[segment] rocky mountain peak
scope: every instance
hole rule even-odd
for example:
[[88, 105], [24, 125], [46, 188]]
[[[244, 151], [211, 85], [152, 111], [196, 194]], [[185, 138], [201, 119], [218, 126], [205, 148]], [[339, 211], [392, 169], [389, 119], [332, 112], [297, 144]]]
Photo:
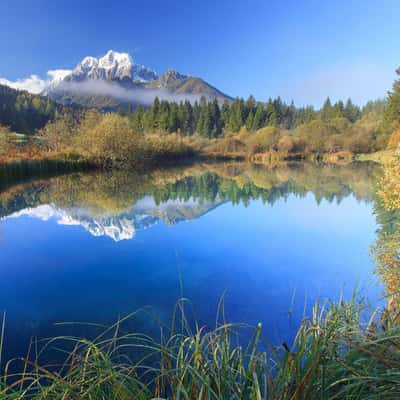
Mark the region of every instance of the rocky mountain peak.
[[187, 76], [181, 74], [174, 70], [170, 68], [157, 80], [157, 87], [162, 88], [167, 88], [174, 84], [187, 78]]
[[79, 81], [88, 79], [107, 80], [122, 80], [127, 78], [133, 81], [138, 81], [145, 82], [157, 79], [158, 77], [155, 71], [142, 65], [136, 64], [131, 56], [127, 53], [123, 53], [110, 50], [100, 59], [90, 56], [85, 57], [75, 68], [67, 79], [68, 80], [79, 80]]

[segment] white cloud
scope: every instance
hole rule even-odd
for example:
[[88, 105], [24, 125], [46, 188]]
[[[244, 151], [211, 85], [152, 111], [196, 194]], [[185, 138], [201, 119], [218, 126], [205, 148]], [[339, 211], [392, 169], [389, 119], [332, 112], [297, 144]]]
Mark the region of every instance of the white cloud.
[[36, 75], [31, 75], [30, 77], [16, 80], [17, 81], [10, 81], [4, 78], [0, 78], [0, 84], [5, 85], [18, 90], [25, 90], [31, 93], [37, 94], [41, 92], [45, 89], [47, 83]]
[[31, 93], [36, 94], [42, 93], [51, 84], [57, 84], [58, 88], [77, 94], [84, 95], [89, 95], [109, 96], [123, 101], [132, 102], [137, 102], [151, 105], [157, 95], [160, 100], [177, 101], [189, 100], [191, 102], [200, 100], [201, 94], [185, 94], [171, 95], [166, 89], [142, 89], [138, 88], [132, 89], [126, 89], [115, 83], [99, 80], [89, 80], [81, 82], [62, 82], [65, 77], [73, 71], [60, 69], [58, 70], [49, 70], [47, 73], [47, 79], [42, 79], [36, 75], [32, 75], [28, 78], [20, 79], [13, 81], [0, 78], [0, 84], [6, 85], [15, 89], [21, 90], [25, 90]]
[[38, 94], [45, 90], [48, 85], [51, 81], [58, 82], [65, 78], [65, 76], [72, 72], [69, 70], [63, 70], [49, 70], [47, 73], [47, 79], [42, 79], [37, 75], [34, 74], [27, 78], [22, 78], [15, 81], [11, 81], [4, 78], [0, 78], [0, 84], [5, 85], [18, 90], [25, 90], [29, 92], [34, 94]]
[[[108, 96], [122, 101], [131, 102], [136, 102], [151, 105], [156, 96], [161, 100], [173, 101], [178, 102], [186, 100], [192, 102], [199, 101], [201, 97], [201, 94], [177, 94], [175, 95], [168, 92], [168, 90], [162, 88], [152, 89], [144, 89], [138, 88], [128, 89], [123, 87], [116, 83], [102, 80], [97, 80], [93, 79], [79, 82], [63, 82], [57, 87], [68, 92], [85, 96]], [[208, 100], [212, 100], [211, 96]]]
[[47, 75], [51, 81], [55, 81], [58, 82], [62, 80], [73, 71], [69, 70], [63, 69], [58, 69], [56, 70], [49, 70], [47, 73]]

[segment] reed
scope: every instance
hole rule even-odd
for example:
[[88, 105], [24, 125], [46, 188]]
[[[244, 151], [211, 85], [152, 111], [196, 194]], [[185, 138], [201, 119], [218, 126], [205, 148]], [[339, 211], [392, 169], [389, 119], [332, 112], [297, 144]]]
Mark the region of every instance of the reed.
[[[54, 338], [45, 342], [33, 357], [30, 350], [26, 357], [5, 363], [0, 399], [106, 399], [110, 400], [151, 399], [247, 399], [262, 400], [311, 399], [395, 399], [400, 397], [400, 333], [396, 324], [389, 320], [387, 313], [371, 312], [369, 319], [365, 318], [367, 311], [366, 306], [353, 298], [349, 302], [315, 303], [310, 317], [304, 318], [291, 345], [272, 346], [264, 337], [261, 324], [252, 329], [252, 334], [243, 347], [243, 334], [250, 328], [243, 324], [230, 324], [225, 321], [223, 307], [219, 308], [214, 329], [188, 322], [188, 300], [182, 299], [177, 303], [170, 327], [160, 326], [160, 338], [156, 339], [145, 334], [125, 332], [125, 321], [136, 317], [136, 313], [118, 321], [92, 340], [70, 336]], [[49, 350], [64, 354], [62, 363], [49, 364]], [[41, 363], [44, 356], [47, 363]]]

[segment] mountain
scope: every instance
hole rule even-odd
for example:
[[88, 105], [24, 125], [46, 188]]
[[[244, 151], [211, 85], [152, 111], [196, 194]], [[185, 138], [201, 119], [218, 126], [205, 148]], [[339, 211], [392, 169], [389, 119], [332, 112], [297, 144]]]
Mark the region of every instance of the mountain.
[[156, 72], [142, 65], [135, 64], [132, 58], [129, 54], [116, 52], [110, 50], [102, 57], [98, 59], [90, 56], [84, 58], [70, 74], [64, 77], [64, 81], [81, 81], [89, 79], [95, 80], [99, 80], [127, 82], [145, 82], [157, 79], [158, 77]]
[[85, 106], [108, 110], [122, 106], [142, 104], [146, 106], [151, 104], [156, 96], [163, 100], [181, 101], [187, 99], [191, 101], [199, 100], [202, 95], [209, 100], [216, 98], [221, 102], [232, 99], [200, 78], [184, 75], [170, 69], [160, 76], [153, 70], [143, 65], [136, 64], [131, 56], [126, 53], [121, 53], [110, 50], [103, 57], [99, 58], [90, 56], [86, 57], [71, 71], [62, 70], [62, 74], [57, 74], [55, 79], [49, 81], [43, 93], [59, 103], [66, 104], [79, 104]]
[[45, 204], [30, 208], [25, 208], [0, 218], [0, 221], [12, 218], [18, 218], [26, 216], [37, 218], [43, 221], [47, 221], [51, 219], [55, 219], [59, 225], [70, 226], [80, 226], [94, 237], [108, 237], [117, 242], [120, 241], [133, 239], [137, 231], [151, 227], [161, 221], [168, 225], [172, 225], [180, 222], [198, 218], [220, 205], [222, 201], [209, 202], [205, 201], [200, 202], [190, 199], [186, 201], [170, 200], [160, 204], [156, 204], [152, 196], [145, 196], [128, 210], [118, 214], [102, 214], [100, 215], [82, 207], [64, 208], [57, 207], [55, 204]]
[[149, 89], [166, 89], [177, 97], [187, 95], [198, 95], [199, 97], [204, 96], [209, 99], [216, 98], [220, 100], [231, 100], [233, 99], [199, 78], [183, 75], [169, 68], [159, 79], [148, 82], [145, 86]]

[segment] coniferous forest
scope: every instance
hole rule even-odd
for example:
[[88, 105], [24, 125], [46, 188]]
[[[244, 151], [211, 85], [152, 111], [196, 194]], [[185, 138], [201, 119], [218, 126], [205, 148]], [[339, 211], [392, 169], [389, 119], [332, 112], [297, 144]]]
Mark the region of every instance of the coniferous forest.
[[[42, 151], [69, 154], [74, 154], [74, 158], [82, 158], [109, 165], [105, 158], [114, 160], [111, 164], [122, 166], [130, 161], [130, 154], [150, 162], [156, 149], [159, 162], [170, 151], [176, 156], [200, 152], [204, 155], [227, 157], [231, 156], [262, 160], [265, 154], [273, 154], [281, 158], [299, 158], [335, 154], [350, 158], [355, 154], [362, 154], [397, 148], [400, 138], [400, 85], [397, 79], [386, 99], [371, 101], [360, 107], [350, 100], [332, 102], [328, 97], [319, 110], [309, 106], [298, 107], [292, 102], [288, 104], [278, 97], [263, 103], [251, 96], [246, 100], [240, 98], [222, 103], [215, 99], [210, 101], [203, 97], [198, 101], [167, 102], [156, 97], [151, 106], [129, 106], [105, 113], [94, 109], [60, 105], [45, 97], [0, 86], [0, 98], [2, 106], [0, 110], [1, 152], [5, 156], [20, 152], [30, 146], [36, 155]], [[28, 139], [22, 150], [13, 143], [11, 132], [26, 134]], [[110, 154], [110, 144], [119, 142], [119, 147], [114, 149], [117, 154]], [[137, 148], [139, 141], [143, 146]]]

